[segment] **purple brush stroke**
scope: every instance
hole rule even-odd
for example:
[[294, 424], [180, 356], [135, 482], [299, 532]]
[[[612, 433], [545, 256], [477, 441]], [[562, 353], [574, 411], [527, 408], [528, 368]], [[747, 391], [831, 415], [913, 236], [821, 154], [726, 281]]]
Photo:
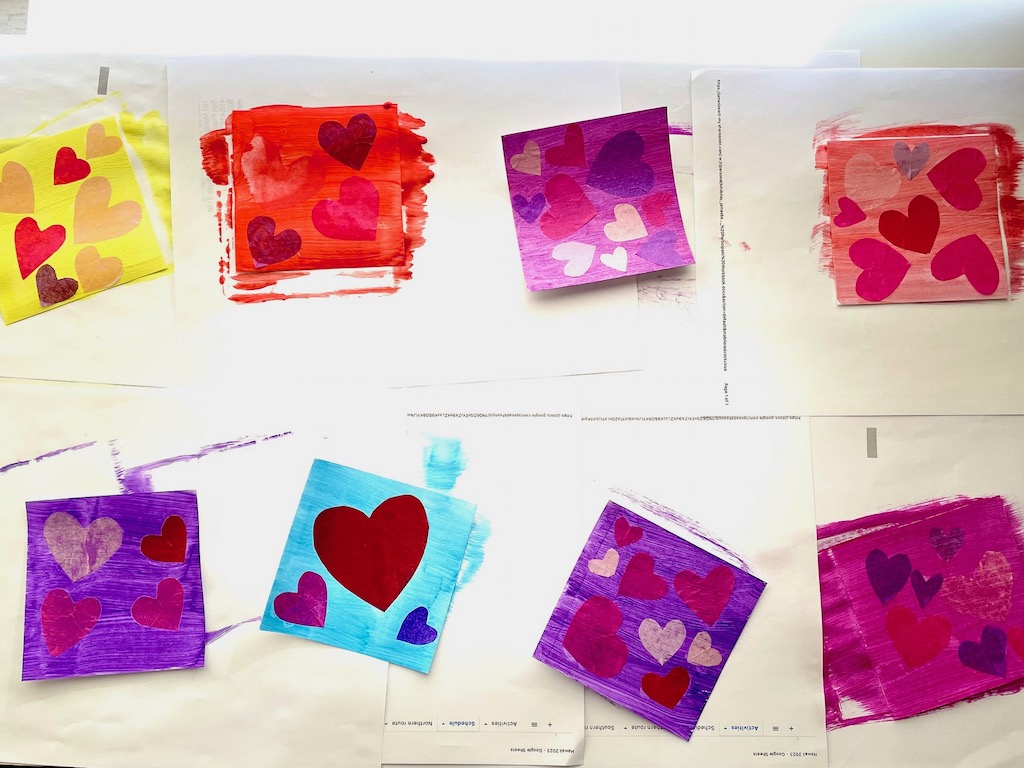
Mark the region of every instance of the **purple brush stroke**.
[[45, 453], [33, 458], [14, 462], [10, 464], [0, 467], [0, 474], [19, 467], [26, 466], [32, 463], [37, 462], [60, 455], [64, 453], [79, 450], [96, 445], [96, 441], [92, 441], [86, 443], [70, 446]]
[[154, 470], [186, 461], [198, 460], [210, 454], [248, 447], [264, 442], [291, 435], [291, 431], [267, 436], [245, 437], [201, 447], [196, 453], [170, 457], [127, 469], [122, 466], [119, 459], [120, 455], [115, 443], [111, 441], [110, 448], [118, 481], [124, 493], [149, 493], [154, 491], [153, 481], [150, 473]]
[[693, 136], [692, 125], [684, 123], [678, 124], [673, 124], [669, 123], [669, 134], [674, 135]]
[[220, 629], [207, 632], [205, 636], [205, 644], [209, 645], [235, 629], [246, 624], [256, 622], [261, 620], [262, 616], [255, 616], [227, 626]]

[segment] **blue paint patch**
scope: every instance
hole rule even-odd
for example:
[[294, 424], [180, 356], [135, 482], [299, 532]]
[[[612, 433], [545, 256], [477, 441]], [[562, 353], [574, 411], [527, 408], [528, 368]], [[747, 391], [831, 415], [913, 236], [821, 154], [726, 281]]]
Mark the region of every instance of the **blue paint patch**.
[[448, 491], [453, 489], [465, 467], [465, 459], [463, 454], [461, 441], [453, 438], [431, 438], [429, 444], [423, 448], [423, 461], [426, 486], [434, 490]]
[[483, 563], [486, 543], [492, 533], [490, 522], [477, 513], [473, 524], [456, 584], [456, 593], [473, 579]]

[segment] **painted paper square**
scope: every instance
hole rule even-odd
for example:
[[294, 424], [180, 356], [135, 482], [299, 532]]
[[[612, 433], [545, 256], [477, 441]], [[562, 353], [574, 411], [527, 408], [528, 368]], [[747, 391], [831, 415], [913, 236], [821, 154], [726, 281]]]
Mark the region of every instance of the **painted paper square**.
[[309, 284], [293, 291], [303, 295], [318, 295], [334, 282], [325, 270], [354, 283], [340, 292], [394, 291], [400, 281], [410, 278], [413, 250], [424, 242], [421, 234], [425, 217], [424, 187], [433, 175], [429, 168], [434, 159], [421, 148], [426, 141], [413, 131], [424, 124], [389, 102], [378, 105], [315, 107], [271, 105], [232, 112], [225, 128], [203, 136], [204, 168], [212, 181], [231, 192], [218, 206], [219, 227], [227, 244], [229, 260], [220, 265], [220, 277], [230, 295], [249, 296], [238, 301], [256, 301], [259, 297], [282, 298], [282, 280]]
[[166, 265], [147, 207], [147, 202], [117, 117], [112, 116], [52, 136], [36, 137], [0, 155], [0, 253], [0, 314], [8, 324], [165, 269]]
[[672, 169], [667, 109], [663, 107], [528, 131], [503, 136], [503, 148], [512, 209], [527, 287], [532, 291], [583, 284], [650, 272], [695, 263], [682, 222]]
[[362, 653], [426, 673], [430, 668], [457, 582], [475, 516], [475, 505], [456, 498], [318, 459], [313, 464], [297, 510], [260, 628], [290, 634]]
[[1020, 521], [1003, 497], [941, 499], [848, 522], [823, 526], [818, 532], [824, 632], [827, 721], [830, 728], [871, 720], [900, 719], [997, 690], [1018, 690], [1024, 682], [1024, 565], [1021, 554]]
[[27, 502], [28, 540], [24, 647], [22, 680], [35, 680], [97, 674], [139, 672], [204, 666], [205, 622], [198, 533], [197, 495], [190, 491], [170, 491]]
[[610, 500], [600, 515], [536, 648], [534, 657], [605, 697], [684, 739], [688, 740], [764, 588], [765, 582]]
[[969, 127], [950, 133], [930, 134], [924, 129], [903, 135], [897, 131], [827, 142], [827, 181], [832, 262], [839, 304], [956, 301], [1009, 297], [1010, 286], [1000, 207], [1000, 169], [1007, 161], [999, 157], [993, 133]]

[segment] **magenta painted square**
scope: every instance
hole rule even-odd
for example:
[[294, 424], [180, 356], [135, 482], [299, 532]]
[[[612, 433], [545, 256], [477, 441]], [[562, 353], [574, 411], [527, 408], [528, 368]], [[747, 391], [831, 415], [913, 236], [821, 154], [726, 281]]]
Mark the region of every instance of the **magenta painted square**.
[[1020, 524], [1010, 505], [1000, 497], [942, 499], [819, 529], [819, 552], [824, 628], [826, 698], [829, 728], [877, 719], [900, 719], [995, 690], [1016, 688], [1024, 678], [1024, 568], [1021, 555]]
[[204, 666], [205, 619], [198, 536], [197, 495], [191, 491], [170, 491], [27, 502], [28, 542], [24, 644], [22, 680], [32, 680], [112, 673], [139, 672]]
[[584, 547], [533, 656], [598, 693], [684, 739], [689, 739], [711, 694], [766, 583], [641, 516], [613, 502], [608, 502]]
[[527, 286], [531, 291], [585, 284], [676, 267], [694, 263], [680, 213], [671, 162], [667, 108], [661, 107], [502, 136], [512, 210]]

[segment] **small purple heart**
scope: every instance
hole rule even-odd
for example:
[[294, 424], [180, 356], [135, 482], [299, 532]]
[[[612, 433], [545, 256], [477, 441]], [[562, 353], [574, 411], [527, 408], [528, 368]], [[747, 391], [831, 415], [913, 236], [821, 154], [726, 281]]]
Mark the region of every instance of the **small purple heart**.
[[921, 608], [924, 609], [931, 600], [937, 593], [941, 587], [943, 580], [942, 574], [936, 574], [929, 579], [925, 579], [921, 572], [915, 569], [911, 574], [910, 581]]
[[46, 307], [61, 303], [73, 297], [78, 290], [80, 284], [74, 279], [69, 277], [57, 278], [54, 268], [46, 263], [37, 270], [36, 281], [40, 307]]
[[999, 627], [989, 625], [983, 629], [980, 643], [972, 641], [962, 641], [959, 647], [958, 655], [962, 664], [967, 667], [983, 673], [1001, 677], [1006, 675], [1006, 652], [1007, 636]]
[[514, 195], [512, 199], [513, 208], [520, 217], [528, 223], [533, 223], [540, 215], [546, 204], [546, 200], [543, 193], [536, 193], [529, 201], [525, 196], [518, 194]]
[[318, 129], [318, 141], [321, 147], [333, 158], [357, 171], [361, 169], [373, 145], [377, 131], [376, 123], [368, 114], [360, 113], [351, 117], [346, 127], [335, 121], [325, 121]]
[[270, 216], [257, 216], [250, 221], [247, 228], [247, 238], [254, 265], [258, 267], [263, 267], [283, 261], [293, 256], [299, 252], [302, 243], [301, 236], [293, 229], [286, 229], [275, 235], [276, 222]]
[[850, 198], [845, 196], [839, 198], [837, 202], [841, 212], [834, 217], [833, 222], [837, 227], [845, 227], [852, 226], [865, 220], [867, 216], [857, 203]]
[[899, 169], [907, 179], [911, 180], [922, 171], [930, 156], [930, 150], [928, 144], [924, 142], [918, 143], [912, 151], [906, 142], [900, 141], [893, 146], [893, 156]]
[[608, 193], [622, 197], [644, 195], [652, 189], [654, 182], [654, 171], [642, 158], [645, 147], [644, 139], [635, 131], [628, 130], [616, 134], [601, 148], [591, 168], [586, 181], [589, 185]]
[[684, 263], [683, 256], [675, 250], [677, 235], [669, 230], [661, 230], [653, 235], [641, 245], [637, 252], [640, 257], [659, 266], [670, 267], [680, 266]]
[[881, 549], [874, 549], [867, 555], [865, 563], [868, 579], [874, 591], [883, 604], [894, 598], [906, 583], [911, 573], [911, 563], [909, 557], [905, 554], [898, 554], [889, 559]]
[[405, 617], [397, 635], [397, 640], [415, 645], [427, 645], [437, 640], [437, 630], [427, 624], [428, 614], [428, 608], [420, 606], [416, 608]]
[[945, 533], [942, 528], [934, 527], [929, 531], [929, 538], [932, 546], [938, 555], [944, 560], [948, 562], [953, 558], [960, 549], [963, 543], [964, 536], [964, 532], [962, 528], [958, 527], [951, 529], [949, 533]]

